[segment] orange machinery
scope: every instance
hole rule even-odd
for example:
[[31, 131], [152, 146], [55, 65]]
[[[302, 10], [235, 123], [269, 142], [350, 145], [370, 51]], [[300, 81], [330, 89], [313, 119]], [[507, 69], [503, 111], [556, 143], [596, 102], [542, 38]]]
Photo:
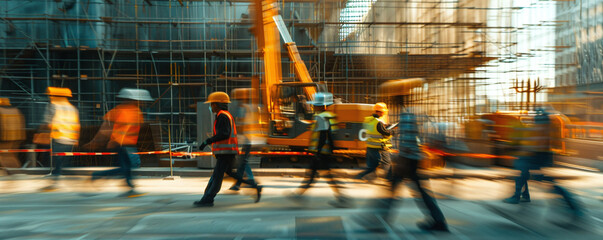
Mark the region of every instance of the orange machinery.
[[[260, 101], [266, 113], [260, 118], [260, 122], [266, 123], [267, 133], [267, 144], [273, 146], [286, 146], [291, 150], [303, 150], [308, 146], [312, 121], [313, 109], [305, 102], [312, 100], [314, 93], [328, 90], [325, 84], [314, 82], [306, 66], [301, 58], [298, 50], [290, 35], [282, 18], [279, 14], [277, 0], [254, 0], [253, 15], [255, 24], [252, 31], [256, 37], [261, 56], [263, 60], [263, 75], [259, 84], [260, 78], [254, 77], [252, 81], [253, 94], [255, 99], [254, 106], [260, 106]], [[329, 110], [336, 114], [339, 129], [334, 137], [336, 149], [345, 150], [353, 150], [346, 153], [364, 150], [366, 146], [364, 142], [359, 139], [359, 134], [363, 127], [364, 116], [369, 116], [372, 112], [372, 104], [338, 104], [330, 105]], [[282, 36], [298, 82], [282, 82], [281, 39], [278, 35]], [[361, 153], [356, 155], [365, 156]]]

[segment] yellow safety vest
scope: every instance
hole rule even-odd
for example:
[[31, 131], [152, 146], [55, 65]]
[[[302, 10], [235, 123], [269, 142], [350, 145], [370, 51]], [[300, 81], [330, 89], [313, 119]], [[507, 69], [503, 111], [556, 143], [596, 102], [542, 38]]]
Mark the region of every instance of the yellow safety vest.
[[379, 122], [383, 123], [380, 119], [373, 116], [368, 116], [370, 117], [365, 117], [364, 123], [364, 127], [367, 131], [368, 138], [366, 142], [367, 147], [369, 148], [388, 149], [392, 147], [391, 141], [392, 135], [385, 137], [377, 130], [377, 126]]
[[55, 108], [55, 112], [51, 122], [51, 131], [50, 136], [53, 140], [58, 142], [62, 144], [71, 145], [76, 145], [79, 139], [80, 129], [79, 113], [77, 109], [72, 105], [68, 102], [64, 101], [58, 101], [56, 102], [52, 102]]
[[[319, 131], [313, 131], [316, 127], [316, 120], [312, 125], [311, 129], [312, 129], [311, 137], [310, 139], [310, 143], [308, 149], [311, 152], [317, 152], [320, 133]], [[318, 116], [322, 117], [329, 121], [330, 127], [332, 132], [336, 131], [337, 129], [337, 123], [335, 119], [336, 115], [328, 111], [324, 111], [324, 112], [317, 114], [315, 114], [315, 119], [317, 115]], [[327, 138], [327, 141], [323, 147], [322, 146], [321, 153], [324, 154], [330, 154], [332, 153], [332, 149], [331, 149], [329, 140]]]

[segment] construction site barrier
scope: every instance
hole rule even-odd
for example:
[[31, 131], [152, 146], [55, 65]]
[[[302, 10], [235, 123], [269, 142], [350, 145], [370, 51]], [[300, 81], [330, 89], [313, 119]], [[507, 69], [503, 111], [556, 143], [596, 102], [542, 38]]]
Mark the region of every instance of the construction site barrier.
[[[477, 158], [493, 158], [512, 159], [516, 159], [516, 157], [504, 155], [499, 155], [476, 153], [450, 153], [435, 149], [429, 148], [428, 150], [431, 152], [441, 156], [457, 156]], [[304, 152], [294, 152], [282, 151], [270, 152], [256, 151], [248, 153], [251, 155], [278, 156], [312, 156], [312, 153]], [[54, 156], [97, 156], [116, 155], [116, 152], [59, 152], [51, 154]], [[21, 153], [44, 152], [51, 152], [51, 149], [0, 149], [0, 153]], [[203, 156], [208, 156], [212, 155], [212, 152], [171, 152], [171, 156], [177, 157], [188, 156], [192, 157]], [[356, 155], [364, 154], [364, 151], [360, 150], [335, 150], [333, 154]], [[146, 152], [139, 152], [133, 153], [140, 155], [165, 154], [169, 154], [171, 151], [148, 151]], [[244, 152], [240, 152], [240, 154], [244, 154]], [[397, 152], [396, 150], [391, 152]]]

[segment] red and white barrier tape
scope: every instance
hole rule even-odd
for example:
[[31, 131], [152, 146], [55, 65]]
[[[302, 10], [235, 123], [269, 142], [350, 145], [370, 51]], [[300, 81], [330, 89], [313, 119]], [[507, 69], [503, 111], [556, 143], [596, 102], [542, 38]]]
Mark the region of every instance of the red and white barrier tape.
[[[444, 156], [460, 156], [478, 158], [492, 158], [515, 159], [517, 157], [502, 155], [483, 154], [473, 153], [450, 153], [442, 151], [438, 149], [428, 148], [427, 150], [437, 155]], [[250, 155], [258, 155], [281, 156], [312, 156], [312, 153], [304, 152], [288, 152], [284, 151], [272, 152], [265, 152], [258, 151], [254, 152], [250, 152]], [[56, 153], [53, 153], [53, 156], [97, 156], [116, 155], [116, 152], [60, 152]], [[51, 152], [51, 149], [0, 149], [0, 153], [22, 153], [45, 152]], [[208, 156], [212, 155], [212, 152], [171, 152], [171, 155], [176, 157], [187, 156]], [[165, 154], [169, 154], [169, 151], [148, 151], [146, 152], [140, 152], [134, 153], [140, 155]], [[337, 152], [334, 153], [347, 154], [353, 153], [357, 154], [360, 152], [355, 150], [351, 151], [350, 150]], [[240, 154], [244, 154], [244, 152], [240, 152]]]
[[118, 153], [112, 152], [61, 152], [57, 153], [53, 153], [53, 156], [96, 156], [111, 155], [115, 155]]

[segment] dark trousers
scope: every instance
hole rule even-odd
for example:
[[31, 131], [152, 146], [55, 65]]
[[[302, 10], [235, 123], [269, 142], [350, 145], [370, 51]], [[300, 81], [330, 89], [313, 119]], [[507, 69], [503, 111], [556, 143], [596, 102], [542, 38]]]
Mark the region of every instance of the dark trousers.
[[429, 212], [432, 219], [435, 223], [445, 224], [445, 220], [444, 216], [442, 212], [438, 206], [436, 201], [423, 187], [417, 173], [418, 165], [418, 160], [398, 156], [398, 158], [395, 163], [395, 169], [393, 173], [392, 184], [390, 190], [392, 194], [391, 199], [387, 199], [385, 206], [387, 210], [391, 209], [395, 198], [397, 190], [400, 184], [405, 179], [409, 179], [415, 184], [417, 189], [420, 194], [422, 201], [423, 205]]
[[376, 148], [367, 148], [366, 153], [366, 160], [367, 168], [362, 172], [355, 177], [359, 179], [370, 173], [375, 172], [380, 163], [383, 169], [387, 172], [386, 179], [391, 179], [392, 173], [391, 165], [390, 154], [387, 150], [384, 150]]
[[140, 158], [134, 154], [137, 150], [137, 148], [133, 146], [122, 146], [116, 149], [117, 153], [117, 158], [120, 166], [118, 168], [102, 171], [92, 172], [92, 179], [98, 179], [105, 176], [114, 175], [123, 175], [127, 185], [132, 188], [134, 188], [132, 181], [132, 177], [131, 170], [134, 163], [135, 166], [140, 164]]
[[[61, 175], [63, 166], [69, 164], [69, 156], [52, 156], [52, 162], [53, 168], [51, 172], [52, 176], [57, 177]], [[73, 145], [68, 145], [59, 143], [53, 140], [52, 145], [52, 154], [56, 153], [71, 152], [73, 151]]]
[[[513, 197], [519, 198], [521, 194], [525, 197], [529, 197], [528, 181], [530, 178], [530, 169], [539, 169], [542, 167], [552, 165], [552, 153], [548, 152], [538, 152], [531, 156], [521, 157], [514, 162], [515, 167], [521, 171], [520, 175], [515, 180], [515, 192]], [[553, 187], [551, 192], [562, 197], [570, 209], [577, 213], [581, 213], [581, 208], [577, 200], [572, 193], [571, 193], [564, 188], [558, 185], [553, 177], [542, 175], [534, 176], [534, 179], [540, 181], [546, 181], [552, 183]], [[522, 188], [524, 189], [522, 194]]]
[[341, 197], [340, 186], [332, 173], [330, 167], [331, 156], [321, 154], [317, 154], [312, 160], [310, 167], [307, 172], [305, 178], [300, 187], [302, 194], [306, 190], [312, 187], [316, 180], [319, 175], [318, 171], [326, 171], [325, 176], [329, 185], [335, 193], [336, 197]]
[[244, 149], [242, 149], [244, 153], [243, 155], [239, 155], [240, 161], [239, 165], [237, 169], [237, 175], [239, 175], [239, 179], [237, 181], [235, 185], [240, 186], [242, 182], [242, 180], [245, 174], [247, 175], [247, 179], [251, 180], [249, 181], [254, 181], [254, 176], [248, 163], [248, 158], [250, 154], [251, 146], [251, 144], [244, 144], [242, 148]]
[[241, 179], [241, 175], [232, 173], [232, 166], [234, 162], [236, 155], [234, 154], [220, 154], [214, 156], [217, 160], [211, 177], [206, 188], [203, 196], [201, 200], [202, 203], [213, 203], [216, 196], [219, 191], [220, 191], [223, 179], [225, 173], [239, 181], [257, 188], [257, 184], [252, 180]]

